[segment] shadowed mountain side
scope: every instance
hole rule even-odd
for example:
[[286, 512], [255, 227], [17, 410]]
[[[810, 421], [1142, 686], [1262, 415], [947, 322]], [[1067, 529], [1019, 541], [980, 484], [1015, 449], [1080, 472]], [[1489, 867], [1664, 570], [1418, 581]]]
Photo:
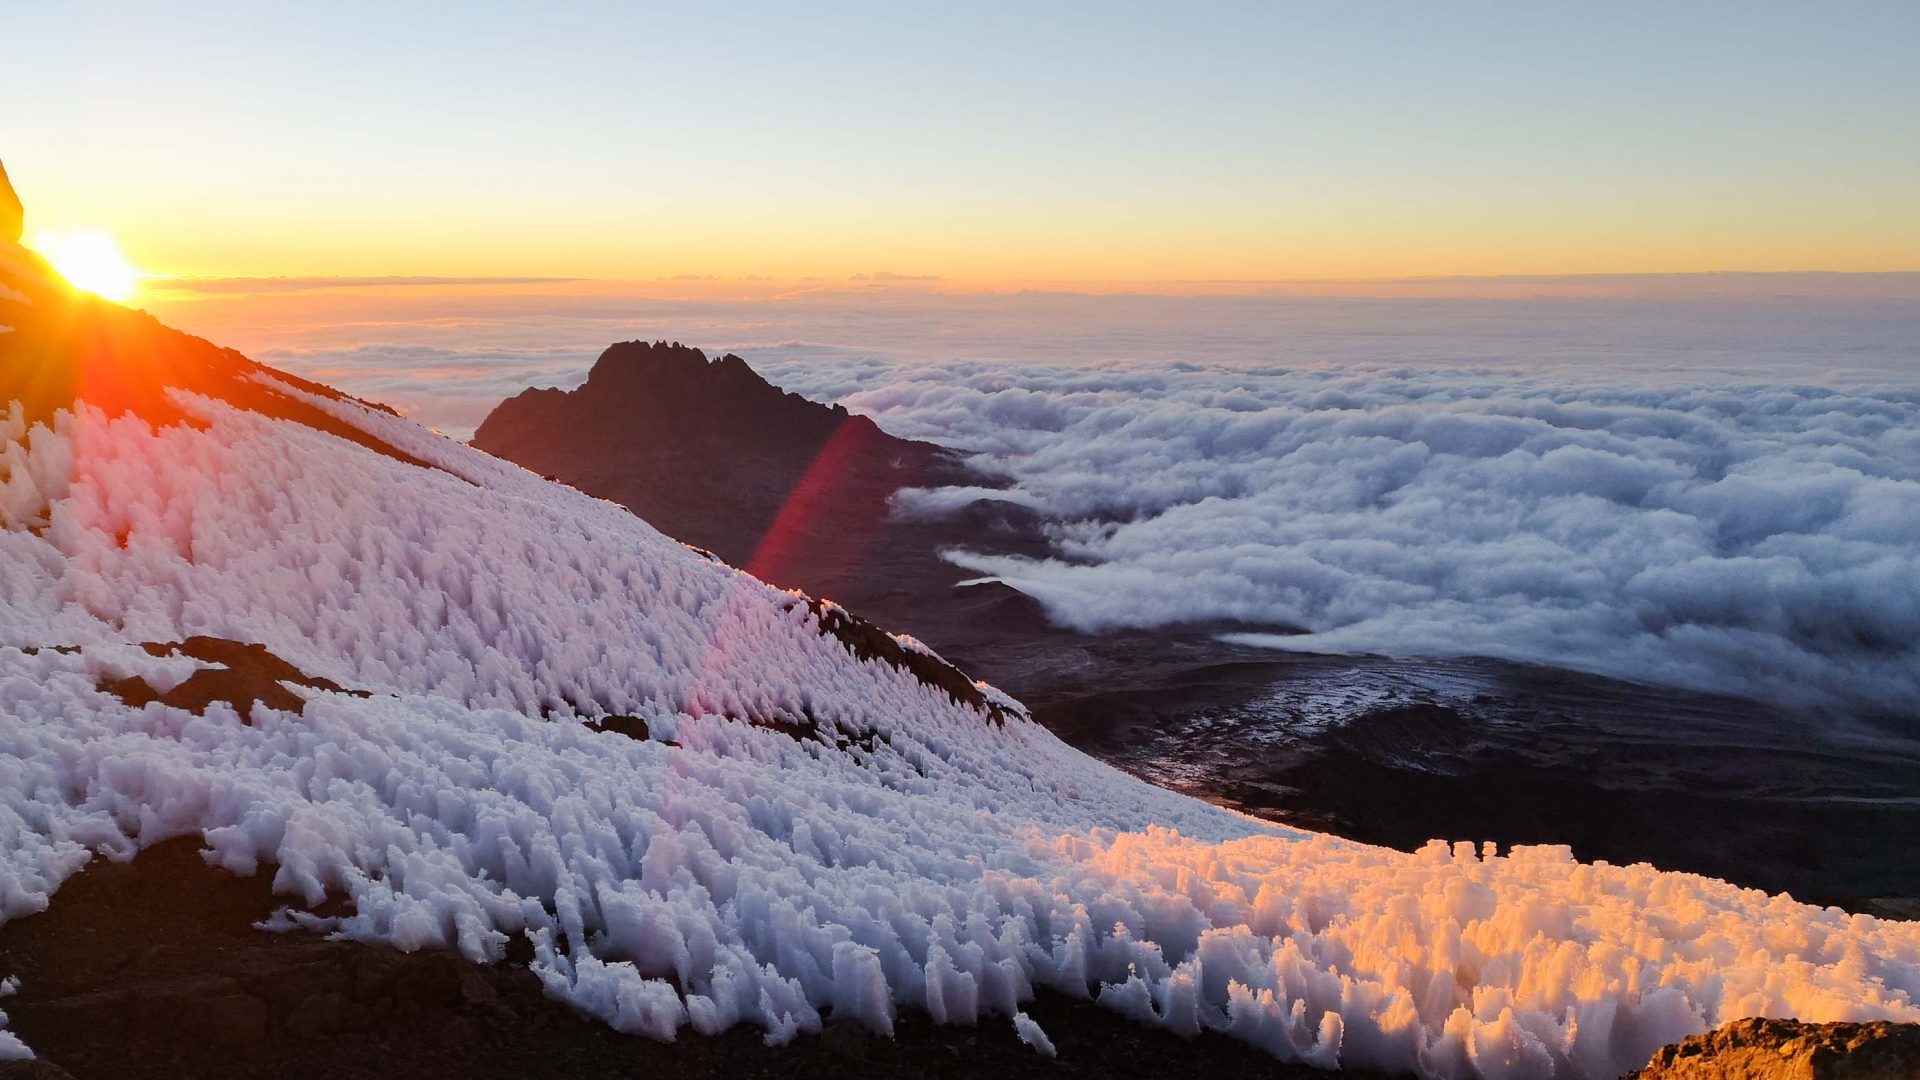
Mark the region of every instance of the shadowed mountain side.
[[1698, 872], [1815, 902], [1905, 919], [1920, 914], [1920, 863], [1885, 846], [1884, 837], [1920, 832], [1920, 744], [1867, 726], [1823, 734], [1810, 732], [1804, 718], [1751, 702], [1628, 684], [1588, 675], [1490, 660], [1397, 660], [1383, 657], [1285, 655], [1194, 668], [1150, 686], [1132, 686], [1039, 708], [1035, 716], [1069, 742], [1157, 783], [1259, 816], [1409, 850], [1436, 836], [1570, 846], [1580, 857]]

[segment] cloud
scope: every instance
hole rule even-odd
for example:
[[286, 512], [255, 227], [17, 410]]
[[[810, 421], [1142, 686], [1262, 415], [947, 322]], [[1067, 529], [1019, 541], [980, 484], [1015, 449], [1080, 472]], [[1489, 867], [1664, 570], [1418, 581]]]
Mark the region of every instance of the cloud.
[[[1555, 373], [1526, 378], [1457, 371], [1250, 370], [1194, 364], [1168, 369], [981, 364], [819, 366], [770, 364], [775, 380], [843, 401], [900, 433], [982, 450], [989, 467], [1013, 478], [1019, 498], [1057, 516], [1054, 559], [951, 554], [965, 570], [997, 576], [1043, 601], [1058, 619], [1090, 631], [1226, 618], [1307, 629], [1305, 636], [1256, 635], [1242, 639], [1292, 649], [1502, 657], [1787, 702], [1910, 711], [1920, 679], [1920, 385], [1892, 383], [1841, 390], [1782, 382], [1665, 387]], [[952, 509], [984, 491], [917, 492], [902, 501], [919, 516]]]
[[422, 276], [275, 276], [271, 277], [176, 277], [151, 279], [146, 283], [149, 288], [180, 292], [222, 294], [230, 293], [274, 293], [346, 288], [563, 284], [582, 280], [568, 277], [468, 277]]
[[858, 273], [850, 276], [849, 281], [882, 284], [924, 284], [937, 282], [942, 279], [937, 275], [915, 275], [903, 274], [886, 271], [876, 271], [867, 273]]
[[334, 348], [277, 347], [259, 351], [254, 357], [261, 362], [326, 383], [362, 399], [395, 405], [412, 420], [462, 438], [470, 436], [478, 420], [500, 401], [531, 386], [571, 388], [582, 382], [598, 348], [526, 348], [452, 349], [427, 345], [383, 343]]

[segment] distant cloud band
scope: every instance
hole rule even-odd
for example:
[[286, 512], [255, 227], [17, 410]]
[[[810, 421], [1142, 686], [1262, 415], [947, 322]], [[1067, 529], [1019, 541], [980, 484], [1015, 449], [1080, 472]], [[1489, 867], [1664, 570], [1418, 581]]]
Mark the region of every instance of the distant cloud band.
[[180, 292], [219, 293], [291, 292], [343, 288], [430, 286], [471, 286], [561, 284], [583, 280], [569, 277], [462, 277], [440, 276], [304, 276], [300, 277], [178, 277], [149, 279], [147, 288]]

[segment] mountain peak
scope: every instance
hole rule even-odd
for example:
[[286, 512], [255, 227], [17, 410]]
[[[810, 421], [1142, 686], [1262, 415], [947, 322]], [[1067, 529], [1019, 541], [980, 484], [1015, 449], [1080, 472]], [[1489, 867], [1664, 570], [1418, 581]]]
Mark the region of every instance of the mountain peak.
[[743, 359], [730, 353], [711, 360], [703, 350], [677, 342], [637, 340], [617, 343], [604, 350], [591, 369], [584, 389], [592, 396], [643, 392], [654, 395], [751, 394], [778, 397], [784, 393], [757, 374]]
[[[804, 579], [787, 580], [807, 544], [795, 545], [797, 538], [818, 532], [820, 545], [847, 548], [846, 520], [885, 518], [888, 499], [897, 489], [961, 470], [953, 456], [938, 446], [891, 436], [865, 417], [782, 390], [765, 379], [739, 356], [729, 354], [710, 360], [704, 351], [678, 343], [629, 341], [605, 349], [583, 384], [574, 390], [530, 389], [501, 403], [479, 426], [472, 445], [546, 475], [564, 477], [582, 490], [627, 506], [670, 534], [786, 585], [812, 585]], [[776, 520], [785, 524], [774, 544]]]

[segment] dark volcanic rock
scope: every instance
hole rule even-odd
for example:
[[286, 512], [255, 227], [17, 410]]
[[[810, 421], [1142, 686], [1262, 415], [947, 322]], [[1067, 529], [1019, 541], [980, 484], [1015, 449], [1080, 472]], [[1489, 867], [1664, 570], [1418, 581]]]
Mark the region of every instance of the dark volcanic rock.
[[969, 475], [957, 456], [935, 445], [890, 436], [868, 419], [785, 392], [765, 381], [736, 355], [710, 361], [702, 351], [675, 343], [626, 342], [607, 348], [576, 390], [532, 389], [500, 404], [478, 428], [472, 445], [597, 496], [620, 503], [663, 531], [773, 582], [831, 596], [838, 572], [860, 562], [865, 546], [887, 516], [888, 500], [900, 487], [953, 482]]
[[987, 696], [984, 691], [954, 666], [940, 658], [910, 647], [876, 625], [835, 605], [812, 599], [808, 605], [822, 634], [834, 636], [853, 654], [863, 660], [883, 662], [911, 673], [924, 684], [946, 691], [955, 702], [975, 707], [996, 723], [1002, 723], [1024, 712]]
[[1644, 1068], [1630, 1075], [1629, 1080], [1912, 1080], [1920, 1076], [1920, 1025], [1883, 1023], [1808, 1024], [1792, 1020], [1748, 1018], [1662, 1048]]
[[145, 643], [142, 648], [153, 656], [185, 655], [214, 666], [202, 668], [165, 693], [158, 692], [138, 676], [109, 681], [100, 687], [135, 708], [153, 701], [203, 714], [208, 706], [218, 700], [233, 706], [243, 723], [251, 723], [251, 711], [254, 704], [299, 713], [304, 707], [304, 699], [289, 689], [289, 684], [328, 692], [365, 694], [346, 690], [330, 680], [308, 675], [260, 645], [196, 635], [178, 644]]

